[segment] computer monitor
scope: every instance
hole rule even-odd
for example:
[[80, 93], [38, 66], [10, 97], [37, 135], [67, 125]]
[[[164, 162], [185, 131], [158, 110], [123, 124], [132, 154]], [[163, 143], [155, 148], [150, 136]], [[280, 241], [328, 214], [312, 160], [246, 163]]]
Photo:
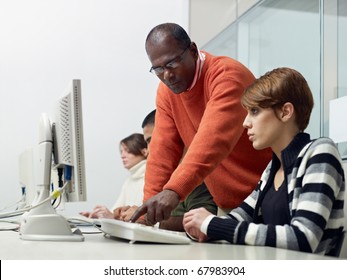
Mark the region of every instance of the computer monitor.
[[83, 128], [83, 124], [81, 96], [81, 84], [80, 80], [73, 80], [71, 85], [67, 89], [65, 95], [58, 100], [56, 107], [56, 119], [52, 126], [53, 132], [53, 142], [54, 168], [58, 170], [67, 166], [72, 167], [72, 172], [71, 183], [69, 187], [66, 191], [66, 200], [69, 202], [86, 201], [86, 191], [85, 166], [84, 149]]
[[21, 189], [22, 196], [22, 200], [17, 209], [21, 209], [27, 207], [31, 205], [35, 197], [36, 190], [35, 189], [34, 181], [33, 158], [34, 150], [33, 152], [33, 147], [28, 147], [19, 155], [18, 160], [18, 167], [19, 185]]
[[[73, 80], [69, 85], [62, 98], [56, 101], [56, 112], [54, 122], [51, 121], [47, 114], [43, 113], [40, 118], [39, 127], [38, 153], [37, 170], [36, 196], [32, 204], [32, 209], [23, 214], [20, 227], [20, 235], [21, 239], [28, 240], [83, 241], [84, 237], [79, 230], [73, 229], [64, 217], [56, 213], [52, 205], [52, 200], [60, 194], [66, 194], [66, 201], [86, 201], [86, 195], [85, 170], [84, 149], [82, 107], [81, 92], [81, 84], [80, 80]], [[51, 193], [51, 174], [52, 170], [56, 170], [60, 176], [58, 192]]]

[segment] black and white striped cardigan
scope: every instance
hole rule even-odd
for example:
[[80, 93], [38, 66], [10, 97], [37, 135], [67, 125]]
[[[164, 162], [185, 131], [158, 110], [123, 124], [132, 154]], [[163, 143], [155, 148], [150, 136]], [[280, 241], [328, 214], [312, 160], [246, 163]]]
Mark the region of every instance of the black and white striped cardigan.
[[210, 222], [207, 229], [207, 234], [210, 238], [226, 240], [232, 243], [275, 247], [301, 251], [325, 254], [334, 248], [336, 239], [344, 229], [344, 213], [343, 209], [344, 201], [345, 182], [341, 159], [335, 144], [330, 138], [321, 138], [311, 141], [309, 135], [305, 133], [299, 133], [285, 150], [281, 153], [288, 193], [288, 203], [291, 220], [290, 224], [284, 225], [267, 225], [262, 223], [261, 204], [265, 193], [272, 184], [275, 173], [279, 166], [279, 161], [275, 154], [263, 173], [257, 187], [238, 208], [233, 209], [226, 217], [214, 217]]

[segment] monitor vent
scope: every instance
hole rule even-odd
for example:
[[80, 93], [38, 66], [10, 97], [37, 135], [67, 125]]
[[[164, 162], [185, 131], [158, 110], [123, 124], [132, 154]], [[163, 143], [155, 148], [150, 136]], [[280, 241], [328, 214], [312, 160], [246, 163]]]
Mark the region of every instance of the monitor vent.
[[[73, 96], [75, 109], [74, 111], [76, 115], [74, 116], [75, 126], [76, 132], [75, 130], [76, 144], [76, 151], [80, 151], [84, 150], [83, 143], [83, 131], [81, 131], [82, 127], [83, 127], [82, 120], [82, 113], [81, 108], [82, 110], [80, 91], [79, 92], [80, 86], [81, 85], [77, 85], [75, 83], [73, 89], [74, 93]], [[77, 174], [78, 185], [80, 186], [84, 186], [85, 182], [84, 181], [84, 158], [80, 158], [84, 156], [85, 155], [81, 153], [77, 153], [76, 155], [75, 162], [76, 160], [75, 165], [77, 165], [78, 166], [77, 171], [80, 174]], [[79, 195], [83, 197], [83, 188], [79, 188]]]
[[60, 157], [59, 161], [64, 163], [65, 164], [73, 165], [73, 152], [71, 149], [72, 133], [71, 128], [69, 125], [69, 117], [70, 113], [69, 110], [70, 106], [69, 103], [70, 101], [68, 97], [65, 97], [60, 99], [59, 110], [59, 115], [60, 119], [59, 122], [60, 128], [59, 126], [60, 131], [61, 143], [62, 143], [60, 152]]

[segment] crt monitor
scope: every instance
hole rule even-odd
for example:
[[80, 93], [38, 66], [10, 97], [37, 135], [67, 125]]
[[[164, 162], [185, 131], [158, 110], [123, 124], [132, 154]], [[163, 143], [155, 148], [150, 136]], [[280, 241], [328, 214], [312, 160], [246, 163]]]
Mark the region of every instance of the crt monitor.
[[[56, 101], [56, 113], [52, 121], [46, 113], [42, 114], [39, 123], [38, 156], [37, 166], [36, 195], [30, 210], [23, 214], [20, 227], [20, 238], [26, 240], [83, 241], [84, 238], [80, 231], [72, 228], [65, 218], [57, 213], [52, 205], [52, 200], [62, 194], [66, 196], [67, 201], [86, 201], [85, 169], [82, 110], [81, 89], [81, 80], [72, 80], [62, 97]], [[59, 179], [59, 189], [52, 193], [51, 188], [51, 174], [52, 170], [57, 171]]]

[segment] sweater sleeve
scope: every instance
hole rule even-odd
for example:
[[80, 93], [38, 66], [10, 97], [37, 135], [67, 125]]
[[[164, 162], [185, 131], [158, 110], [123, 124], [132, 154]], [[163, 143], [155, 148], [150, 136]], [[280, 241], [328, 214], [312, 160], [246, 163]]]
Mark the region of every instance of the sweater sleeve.
[[[144, 191], [144, 201], [162, 191], [164, 186], [179, 163], [183, 155], [184, 145], [175, 124], [172, 114], [169, 110], [169, 106], [168, 101], [163, 101], [165, 105], [157, 104], [155, 122], [155, 127], [153, 131], [150, 146], [150, 151], [147, 160]], [[158, 94], [162, 91], [165, 86], [161, 83], [158, 89]]]
[[[213, 217], [207, 226], [207, 231], [204, 232], [207, 236], [213, 239], [218, 240], [225, 240], [231, 243], [238, 243], [235, 239], [237, 225], [238, 227], [241, 222], [245, 222], [248, 224], [253, 221], [255, 206], [263, 183], [264, 182], [260, 181], [257, 187], [245, 200], [240, 206], [234, 209], [227, 215], [220, 217]], [[267, 169], [263, 175], [267, 173]]]
[[297, 178], [295, 178], [296, 184], [303, 184], [299, 186], [297, 185], [294, 190], [292, 205], [292, 218], [290, 224], [286, 225], [273, 225], [257, 224], [246, 218], [247, 207], [252, 208], [248, 203], [244, 203], [238, 208], [230, 212], [227, 218], [222, 219], [217, 217], [211, 220], [208, 226], [207, 235], [212, 238], [217, 239], [224, 239], [232, 243], [265, 246], [276, 247], [308, 252], [323, 253], [329, 249], [330, 243], [338, 234], [343, 228], [343, 205], [345, 185], [343, 171], [339, 154], [335, 146], [331, 141], [316, 143], [318, 144], [312, 146], [301, 161]]
[[123, 184], [121, 191], [121, 192], [118, 197], [116, 201], [111, 209], [111, 210], [115, 210], [117, 208], [122, 206], [126, 206], [125, 201], [125, 189]]
[[111, 209], [112, 210], [113, 210], [119, 207], [123, 206], [127, 206], [126, 201], [127, 186], [129, 182], [129, 176], [124, 182], [121, 188], [121, 191], [116, 201]]

